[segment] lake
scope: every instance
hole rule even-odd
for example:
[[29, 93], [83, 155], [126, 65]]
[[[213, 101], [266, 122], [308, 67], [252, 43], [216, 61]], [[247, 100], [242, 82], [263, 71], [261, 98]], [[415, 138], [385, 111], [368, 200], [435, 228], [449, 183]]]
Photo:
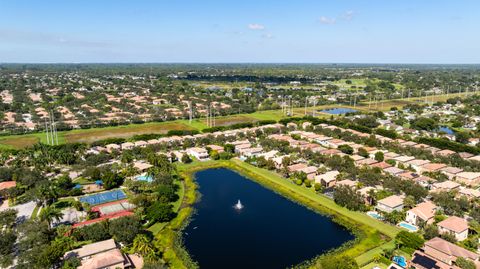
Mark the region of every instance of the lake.
[[442, 126], [438, 128], [437, 132], [441, 132], [451, 135], [455, 134], [455, 133], [451, 128], [444, 126]]
[[359, 111], [354, 109], [348, 108], [332, 108], [330, 109], [326, 109], [319, 111], [321, 112], [336, 115], [358, 112]]
[[[347, 241], [355, 238], [347, 229], [328, 218], [291, 201], [229, 169], [208, 169], [195, 174], [196, 180], [200, 187], [201, 199], [195, 204], [196, 212], [191, 221], [183, 232], [184, 243], [193, 260], [197, 261], [202, 268], [284, 268], [312, 258], [329, 250], [340, 246]], [[240, 210], [233, 208], [239, 199], [244, 207]]]

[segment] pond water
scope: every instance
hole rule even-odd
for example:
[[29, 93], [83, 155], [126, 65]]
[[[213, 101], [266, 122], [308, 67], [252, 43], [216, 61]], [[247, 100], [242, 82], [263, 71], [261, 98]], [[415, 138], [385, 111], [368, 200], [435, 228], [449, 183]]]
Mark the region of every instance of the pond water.
[[455, 133], [451, 128], [443, 126], [442, 126], [438, 128], [437, 132], [442, 132], [447, 134], [452, 135]]
[[[347, 241], [354, 239], [353, 235], [344, 227], [333, 222], [330, 218], [316, 213], [281, 196], [246, 178], [228, 169], [210, 169], [196, 173], [195, 177], [200, 187], [201, 198], [199, 202], [195, 204], [196, 213], [183, 233], [184, 244], [193, 259], [198, 262], [201, 268], [284, 268], [312, 258], [329, 250], [338, 247]], [[240, 199], [243, 209], [234, 208]]]
[[348, 108], [332, 108], [330, 109], [326, 109], [319, 111], [321, 112], [336, 115], [344, 114], [349, 113], [353, 113], [359, 111], [354, 109]]

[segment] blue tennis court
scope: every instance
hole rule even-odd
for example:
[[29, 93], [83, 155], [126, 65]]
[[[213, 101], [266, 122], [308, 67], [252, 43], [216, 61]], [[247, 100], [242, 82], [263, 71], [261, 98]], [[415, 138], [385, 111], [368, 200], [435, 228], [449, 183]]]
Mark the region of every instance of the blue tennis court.
[[105, 192], [91, 195], [78, 198], [81, 202], [85, 202], [91, 205], [96, 205], [119, 200], [124, 199], [126, 198], [126, 194], [121, 190], [112, 190], [114, 191]]

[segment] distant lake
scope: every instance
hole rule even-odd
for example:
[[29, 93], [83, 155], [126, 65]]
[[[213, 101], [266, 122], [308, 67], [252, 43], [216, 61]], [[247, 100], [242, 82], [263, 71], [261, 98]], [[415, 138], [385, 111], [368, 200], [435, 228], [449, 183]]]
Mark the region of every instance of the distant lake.
[[448, 127], [442, 126], [443, 127], [439, 127], [437, 130], [437, 132], [442, 132], [447, 134], [452, 135], [455, 133], [452, 129]]
[[354, 109], [348, 108], [333, 108], [331, 109], [326, 109], [319, 111], [321, 112], [331, 114], [338, 115], [342, 114], [358, 112], [359, 111]]
[[[283, 197], [244, 177], [228, 169], [210, 169], [196, 173], [195, 177], [200, 187], [201, 199], [195, 206], [197, 211], [183, 233], [183, 237], [186, 249], [194, 260], [198, 262], [201, 268], [284, 268], [310, 259], [331, 249], [338, 247], [347, 241], [354, 239], [353, 235], [344, 227], [333, 222], [330, 218], [316, 213]], [[244, 208], [240, 210], [233, 208], [239, 199]]]

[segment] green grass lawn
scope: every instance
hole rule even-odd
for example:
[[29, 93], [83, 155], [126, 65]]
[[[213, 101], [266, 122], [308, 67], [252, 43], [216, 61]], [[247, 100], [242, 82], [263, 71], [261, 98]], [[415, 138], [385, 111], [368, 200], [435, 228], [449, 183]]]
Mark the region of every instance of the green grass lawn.
[[[185, 194], [185, 190], [184, 183], [182, 182], [176, 182], [179, 187], [179, 188], [176, 193], [179, 197], [179, 199], [173, 203], [172, 202], [174, 212], [178, 213], [183, 202]], [[154, 234], [158, 234], [168, 223], [169, 222], [166, 222], [162, 223], [156, 223], [149, 227], [148, 230]]]
[[387, 269], [388, 267], [387, 265], [380, 263], [374, 262], [372, 262], [360, 268], [363, 269], [372, 269], [376, 267], [383, 269]]

